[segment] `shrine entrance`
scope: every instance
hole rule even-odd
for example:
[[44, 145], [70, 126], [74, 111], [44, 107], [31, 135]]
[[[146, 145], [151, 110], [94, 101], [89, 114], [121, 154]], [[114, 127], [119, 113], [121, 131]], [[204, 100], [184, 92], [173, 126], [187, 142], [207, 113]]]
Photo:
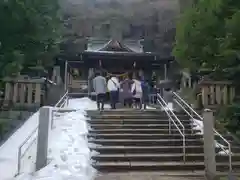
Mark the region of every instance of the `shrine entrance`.
[[101, 71], [105, 77], [109, 77], [113, 75], [119, 77], [120, 80], [125, 78], [126, 76], [130, 75], [133, 77], [141, 76], [139, 77], [150, 80], [151, 80], [154, 75], [156, 83], [162, 79], [166, 79], [167, 73], [167, 67], [170, 61], [174, 59], [164, 59], [160, 54], [147, 52], [149, 53], [144, 53], [142, 47], [138, 41], [133, 41], [127, 43], [121, 42], [115, 40], [111, 40], [100, 45], [100, 41], [94, 45], [94, 41], [88, 43], [87, 49], [83, 52], [73, 57], [65, 57], [65, 88], [71, 91], [77, 90], [88, 87], [88, 93], [92, 93], [91, 81], [94, 77], [95, 71]]

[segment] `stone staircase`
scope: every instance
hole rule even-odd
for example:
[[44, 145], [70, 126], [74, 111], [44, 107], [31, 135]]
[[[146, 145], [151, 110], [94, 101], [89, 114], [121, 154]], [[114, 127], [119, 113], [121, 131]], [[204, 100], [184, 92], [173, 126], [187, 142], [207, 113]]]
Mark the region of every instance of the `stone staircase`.
[[[171, 174], [189, 174], [193, 175], [204, 171], [204, 160], [202, 136], [198, 130], [193, 130], [192, 127], [191, 122], [186, 114], [180, 113], [176, 114], [185, 127], [186, 147], [186, 158], [184, 163], [183, 144], [183, 139], [176, 127], [171, 123], [171, 134], [169, 134], [169, 123], [168, 118], [165, 113], [158, 110], [149, 110], [145, 111], [135, 110], [107, 110], [102, 112], [94, 111], [88, 111], [88, 115], [90, 119], [88, 122], [90, 130], [89, 129], [88, 139], [90, 150], [98, 152], [91, 157], [93, 161], [92, 166], [102, 173], [110, 173], [137, 172], [141, 173], [145, 172]], [[228, 172], [229, 164], [229, 155], [216, 154], [217, 168], [218, 172]], [[237, 171], [240, 167], [240, 146], [235, 146], [231, 148], [234, 153], [232, 157], [233, 170]], [[227, 134], [225, 138], [232, 142], [233, 142], [233, 138]], [[216, 152], [220, 152], [220, 148], [216, 148]]]

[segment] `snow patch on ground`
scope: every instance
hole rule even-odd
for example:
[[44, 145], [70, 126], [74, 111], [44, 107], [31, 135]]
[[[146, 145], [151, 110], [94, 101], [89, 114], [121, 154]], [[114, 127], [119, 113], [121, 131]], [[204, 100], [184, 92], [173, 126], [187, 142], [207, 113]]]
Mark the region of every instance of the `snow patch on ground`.
[[[38, 125], [38, 122], [39, 112], [37, 112], [31, 116], [11, 137], [0, 147], [0, 180], [10, 179], [10, 178], [14, 177], [17, 172], [18, 156], [18, 149], [19, 147], [23, 142], [34, 130]], [[31, 166], [33, 165], [32, 160], [31, 158], [27, 158], [23, 160], [29, 166], [26, 171], [29, 172], [32, 168]], [[26, 146], [22, 148], [25, 150]], [[35, 136], [31, 137], [34, 138], [34, 137]]]
[[49, 163], [46, 167], [35, 173], [22, 175], [14, 180], [79, 180], [93, 180], [96, 171], [92, 167], [90, 158], [92, 154], [97, 152], [90, 152], [88, 146], [87, 137], [88, 129], [86, 121], [86, 110], [96, 109], [96, 103], [87, 98], [82, 98], [80, 99], [70, 99], [67, 109], [71, 108], [76, 110], [72, 112], [58, 113], [57, 114], [54, 119], [54, 127], [51, 132], [49, 142], [49, 151], [48, 155]]
[[147, 106], [146, 109], [151, 109], [149, 110], [153, 109], [151, 110], [155, 109], [156, 109], [156, 108], [149, 106]]
[[165, 108], [167, 111], [174, 111], [173, 104], [174, 103], [168, 103], [167, 106], [166, 105], [163, 109], [162, 107], [163, 112]]
[[[200, 120], [196, 119], [192, 119], [193, 130], [197, 130], [201, 132], [197, 132], [197, 134], [202, 134], [203, 136], [204, 130], [203, 122]], [[229, 155], [230, 151], [229, 153], [228, 147], [227, 147], [222, 144], [221, 144], [215, 140], [215, 146], [216, 148], [220, 148], [221, 150], [217, 153], [220, 155]]]
[[192, 120], [192, 124], [193, 130], [196, 130], [201, 131], [196, 134], [203, 134], [203, 128], [204, 130], [203, 126], [204, 128], [203, 123], [201, 120], [193, 119]]

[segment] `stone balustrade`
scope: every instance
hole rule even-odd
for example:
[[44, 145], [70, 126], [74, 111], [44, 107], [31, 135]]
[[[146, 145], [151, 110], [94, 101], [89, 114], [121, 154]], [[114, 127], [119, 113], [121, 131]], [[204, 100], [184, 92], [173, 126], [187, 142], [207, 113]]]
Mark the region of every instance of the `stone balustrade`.
[[203, 82], [199, 83], [201, 98], [202, 103], [203, 107], [216, 107], [222, 105], [226, 105], [231, 104], [235, 96], [235, 88], [232, 82], [226, 81], [201, 81]]
[[4, 79], [5, 83], [5, 91], [4, 102], [4, 106], [8, 106], [13, 103], [13, 106], [30, 107], [34, 106], [35, 107], [40, 107], [43, 101], [43, 96], [45, 92], [42, 89], [44, 83], [44, 79], [25, 79], [21, 77], [16, 77], [18, 78], [6, 78]]
[[232, 103], [234, 98], [235, 98], [235, 87], [233, 83], [229, 81], [219, 81], [205, 80], [203, 79], [197, 82], [198, 81], [192, 81], [191, 76], [189, 73], [183, 72], [183, 76], [181, 80], [181, 89], [192, 89], [193, 92], [196, 92], [195, 95], [194, 99], [198, 102], [195, 107], [198, 107], [200, 103], [199, 103], [201, 100], [201, 105], [205, 108], [214, 108], [218, 107], [222, 105], [227, 105]]

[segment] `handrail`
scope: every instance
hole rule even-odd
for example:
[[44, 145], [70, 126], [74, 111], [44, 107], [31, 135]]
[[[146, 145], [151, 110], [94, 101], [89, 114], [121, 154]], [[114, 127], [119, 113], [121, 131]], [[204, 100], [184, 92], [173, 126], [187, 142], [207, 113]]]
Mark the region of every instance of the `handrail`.
[[[56, 104], [54, 107], [54, 108], [58, 108], [59, 105], [59, 108], [62, 108], [66, 103], [67, 101], [68, 103], [68, 97], [69, 95], [68, 90]], [[60, 109], [56, 109], [58, 110], [52, 111], [51, 118], [51, 129], [53, 129], [54, 117], [53, 113], [55, 112], [55, 113], [59, 111]]]
[[189, 104], [184, 101], [186, 100], [184, 100], [175, 92], [173, 92], [173, 96], [174, 95], [183, 103], [196, 115], [199, 119], [203, 120], [203, 118], [192, 108]]
[[[36, 139], [36, 138], [33, 139], [31, 143], [29, 143], [29, 145], [23, 153], [23, 156], [22, 153], [22, 148], [28, 141], [37, 131], [38, 129], [38, 125], [37, 125], [27, 138], [22, 142], [18, 149], [18, 159], [17, 170], [17, 174], [20, 174], [21, 166], [21, 159], [26, 152]], [[54, 106], [56, 109], [59, 105], [59, 108], [62, 108], [64, 104], [68, 101], [68, 91], [65, 92], [65, 93], [60, 99]], [[51, 128], [53, 123], [53, 118], [51, 121]], [[63, 100], [63, 104], [62, 102]]]
[[[174, 117], [178, 122], [182, 128], [183, 129], [183, 133], [185, 133], [185, 128], [181, 121], [180, 121], [173, 111], [169, 108], [168, 109]], [[157, 96], [159, 97], [166, 107], [167, 107], [167, 104], [164, 100], [160, 95], [158, 92]]]
[[60, 106], [59, 105], [62, 101], [65, 97], [66, 99], [67, 94], [68, 96], [68, 91], [65, 92], [65, 93], [55, 105], [54, 107]]
[[[195, 118], [186, 110], [186, 109], [182, 104], [175, 99], [174, 98], [174, 102], [176, 102], [186, 113], [187, 114], [193, 119]], [[224, 140], [225, 140], [225, 141], [227, 144], [226, 140], [227, 141], [224, 137], [220, 136], [222, 135], [220, 134], [214, 129], [213, 128], [214, 133], [219, 136]], [[227, 154], [226, 150], [221, 146], [218, 144], [216, 145], [219, 147]], [[202, 125], [197, 122], [196, 123], [200, 126]], [[192, 129], [193, 131], [193, 124], [191, 124]]]
[[[173, 92], [173, 95], [178, 98], [174, 100], [190, 117], [190, 118], [195, 119], [186, 109], [178, 100], [179, 100], [193, 113], [202, 121], [203, 121], [203, 117], [200, 116], [190, 105], [175, 92]], [[228, 147], [229, 161], [229, 170], [231, 173], [232, 169], [232, 159], [231, 144], [218, 132], [217, 132], [215, 128], [213, 128], [213, 132], [218, 136], [226, 143]], [[226, 146], [223, 147], [218, 144], [216, 145], [219, 147], [227, 154], [226, 150], [223, 148]]]
[[[169, 119], [169, 133], [171, 133], [171, 125], [170, 120], [172, 121], [175, 126], [178, 130], [183, 139], [183, 159], [185, 163], [186, 160], [186, 140], [185, 136], [184, 132], [185, 134], [185, 129], [181, 122], [180, 121], [174, 113], [173, 112], [173, 111], [168, 108], [168, 109], [167, 111], [167, 107], [166, 109], [167, 105], [163, 98], [158, 94], [157, 93], [157, 97], [161, 98], [159, 99], [161, 100], [157, 99], [157, 101], [162, 107], [169, 118], [168, 121]], [[169, 111], [173, 114], [174, 114], [174, 116], [179, 122], [183, 127], [183, 133], [173, 119], [168, 110], [171, 110]]]
[[[29, 136], [27, 136], [27, 137], [20, 145], [18, 149], [18, 158], [17, 171], [18, 175], [20, 173], [21, 165], [20, 160], [21, 162], [22, 154], [22, 148], [28, 141], [37, 131], [38, 130], [38, 126], [36, 127], [35, 128], [32, 132], [31, 132]], [[28, 149], [29, 149], [29, 147], [25, 148]], [[25, 155], [26, 150], [24, 153]], [[35, 139], [34, 137], [34, 139], [33, 142]], [[30, 144], [32, 144], [31, 142]]]

